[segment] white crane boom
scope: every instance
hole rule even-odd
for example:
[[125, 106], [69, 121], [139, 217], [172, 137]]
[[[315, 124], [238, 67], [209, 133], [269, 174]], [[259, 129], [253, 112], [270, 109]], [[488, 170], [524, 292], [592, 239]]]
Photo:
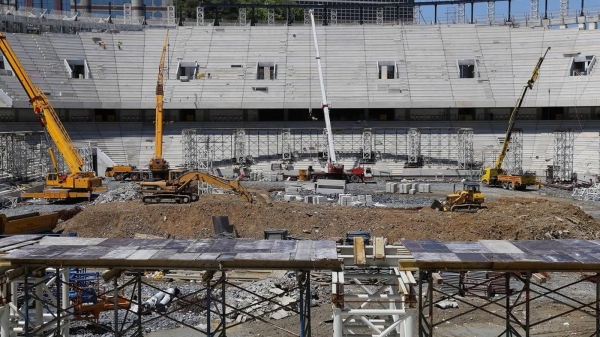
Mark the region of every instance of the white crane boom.
[[312, 27], [313, 37], [316, 53], [316, 57], [318, 68], [320, 84], [322, 99], [322, 106], [324, 114], [324, 118], [326, 123], [329, 157], [329, 162], [335, 164], [337, 163], [333, 139], [331, 124], [329, 113], [329, 109], [327, 101], [325, 88], [324, 83], [322, 70], [319, 50], [316, 29], [314, 15], [314, 10], [309, 10], [311, 21]]

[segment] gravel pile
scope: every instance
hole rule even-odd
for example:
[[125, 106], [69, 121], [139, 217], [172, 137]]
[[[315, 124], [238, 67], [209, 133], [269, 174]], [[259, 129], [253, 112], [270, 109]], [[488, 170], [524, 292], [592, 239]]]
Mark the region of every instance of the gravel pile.
[[125, 184], [121, 184], [118, 188], [111, 190], [99, 195], [94, 201], [93, 204], [112, 202], [121, 202], [140, 199], [142, 195], [138, 192], [139, 184], [135, 183], [129, 183]]

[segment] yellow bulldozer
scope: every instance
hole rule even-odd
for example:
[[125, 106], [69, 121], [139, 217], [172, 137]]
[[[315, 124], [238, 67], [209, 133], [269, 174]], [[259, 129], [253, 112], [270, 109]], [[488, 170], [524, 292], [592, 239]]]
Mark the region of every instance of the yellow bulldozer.
[[436, 200], [432, 203], [431, 208], [446, 212], [448, 211], [455, 212], [476, 212], [483, 207], [484, 195], [480, 190], [480, 184], [476, 182], [463, 182], [463, 189], [459, 191], [455, 191], [451, 194], [447, 195], [445, 200], [441, 202]]

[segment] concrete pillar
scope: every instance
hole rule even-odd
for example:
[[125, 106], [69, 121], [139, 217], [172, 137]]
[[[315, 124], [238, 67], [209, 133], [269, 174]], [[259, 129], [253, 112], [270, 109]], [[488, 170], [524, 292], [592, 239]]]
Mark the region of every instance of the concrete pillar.
[[144, 15], [143, 6], [143, 1], [141, 0], [131, 0], [132, 10], [132, 19], [135, 20], [139, 19], [143, 19]]

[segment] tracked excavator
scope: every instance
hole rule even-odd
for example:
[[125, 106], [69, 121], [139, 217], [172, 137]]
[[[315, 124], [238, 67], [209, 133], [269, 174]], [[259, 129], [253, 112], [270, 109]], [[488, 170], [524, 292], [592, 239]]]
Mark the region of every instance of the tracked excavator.
[[[90, 199], [92, 192], [106, 190], [102, 185], [102, 179], [96, 176], [94, 171], [83, 171], [84, 161], [78, 152], [46, 95], [39, 87], [35, 86], [4, 35], [0, 32], [0, 49], [13, 70], [20, 83], [27, 94], [40, 123], [44, 128], [49, 148], [48, 149], [54, 171], [47, 174], [45, 178], [45, 188], [42, 192], [21, 194], [22, 198], [41, 198], [50, 201], [56, 201], [68, 199], [86, 198]], [[54, 151], [50, 144], [50, 138], [54, 143], [58, 151], [62, 156], [67, 167], [67, 172], [60, 172]]]
[[145, 181], [140, 184], [140, 192], [143, 194], [142, 201], [147, 204], [156, 203], [189, 203], [193, 201], [197, 201], [199, 197], [197, 193], [193, 188], [194, 182], [203, 182], [216, 187], [232, 191], [247, 201], [252, 203], [254, 199], [252, 194], [237, 180], [228, 180], [205, 172], [195, 171], [170, 170], [169, 175], [167, 180], [157, 181]]

